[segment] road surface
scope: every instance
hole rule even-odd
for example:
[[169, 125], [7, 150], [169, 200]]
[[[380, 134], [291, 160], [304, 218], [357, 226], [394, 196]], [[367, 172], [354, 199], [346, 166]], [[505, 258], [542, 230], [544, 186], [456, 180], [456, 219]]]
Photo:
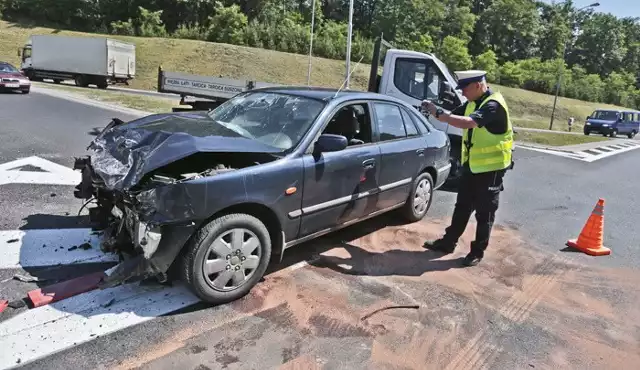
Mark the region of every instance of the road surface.
[[[87, 293], [40, 308], [7, 308], [0, 316], [0, 368], [69, 369], [103, 368], [268, 369], [415, 369], [419, 368], [450, 369], [607, 368], [632, 369], [640, 357], [638, 290], [640, 275], [637, 270], [640, 234], [635, 221], [640, 204], [635, 196], [640, 150], [632, 150], [590, 162], [519, 148], [515, 170], [508, 174], [492, 243], [483, 264], [471, 269], [457, 269], [458, 258], [467, 253], [464, 245], [452, 256], [441, 257], [419, 247], [425, 239], [440, 236], [451, 215], [456, 194], [438, 190], [427, 220], [413, 225], [398, 225], [389, 214], [289, 250], [282, 264], [273, 266], [264, 281], [242, 300], [218, 308], [200, 304], [178, 281], [172, 287], [131, 285]], [[102, 254], [82, 217], [75, 217], [82, 203], [72, 197], [73, 185], [27, 184], [0, 184], [0, 298], [14, 302], [33, 289], [114, 266], [113, 257]], [[74, 177], [52, 163], [69, 168], [95, 134], [112, 117], [132, 117], [35, 92], [29, 95], [0, 94], [0, 117], [0, 166], [20, 158], [38, 157], [22, 167], [22, 174], [11, 177], [43, 182], [42, 165], [67, 182]], [[613, 255], [597, 258], [561, 251], [567, 239], [576, 238], [599, 197], [605, 199], [605, 240]], [[44, 281], [24, 282], [13, 279], [15, 274], [35, 276]], [[390, 305], [418, 305], [418, 309], [404, 307], [373, 312]], [[473, 224], [463, 238], [463, 245], [473, 240]], [[91, 249], [76, 248], [88, 241]]]

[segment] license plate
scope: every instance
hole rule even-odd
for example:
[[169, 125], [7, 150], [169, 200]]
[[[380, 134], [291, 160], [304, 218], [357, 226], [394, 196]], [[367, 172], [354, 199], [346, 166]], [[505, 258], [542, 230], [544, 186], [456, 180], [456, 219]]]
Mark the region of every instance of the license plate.
[[19, 83], [5, 83], [5, 87], [10, 88], [19, 88]]

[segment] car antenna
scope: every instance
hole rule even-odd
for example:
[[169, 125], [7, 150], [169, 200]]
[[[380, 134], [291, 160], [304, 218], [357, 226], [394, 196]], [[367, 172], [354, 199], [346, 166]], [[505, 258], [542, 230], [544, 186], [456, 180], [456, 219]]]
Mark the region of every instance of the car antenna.
[[354, 72], [364, 57], [364, 55], [363, 55], [358, 62], [351, 71], [350, 71], [338, 90], [336, 92], [333, 97], [334, 99], [343, 88], [353, 72]]

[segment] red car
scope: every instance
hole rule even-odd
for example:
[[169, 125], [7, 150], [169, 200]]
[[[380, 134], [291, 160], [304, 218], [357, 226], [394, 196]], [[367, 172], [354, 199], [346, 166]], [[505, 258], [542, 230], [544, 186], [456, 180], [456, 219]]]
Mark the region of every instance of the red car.
[[30, 92], [31, 82], [26, 76], [22, 74], [19, 70], [9, 63], [0, 61], [0, 91], [20, 91], [25, 94], [27, 94]]

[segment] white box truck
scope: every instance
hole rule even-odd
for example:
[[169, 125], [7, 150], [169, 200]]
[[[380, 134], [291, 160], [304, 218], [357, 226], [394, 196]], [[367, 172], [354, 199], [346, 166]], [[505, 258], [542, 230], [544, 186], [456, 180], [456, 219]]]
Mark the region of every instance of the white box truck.
[[32, 35], [21, 51], [22, 62], [21, 67], [23, 73], [33, 81], [41, 81], [45, 79], [50, 79], [57, 83], [66, 80], [74, 80], [77, 86], [85, 87], [92, 84], [100, 88], [106, 88], [110, 84], [123, 83], [128, 85], [128, 81], [135, 77], [135, 44], [129, 43], [104, 37], [81, 37], [54, 35]]

